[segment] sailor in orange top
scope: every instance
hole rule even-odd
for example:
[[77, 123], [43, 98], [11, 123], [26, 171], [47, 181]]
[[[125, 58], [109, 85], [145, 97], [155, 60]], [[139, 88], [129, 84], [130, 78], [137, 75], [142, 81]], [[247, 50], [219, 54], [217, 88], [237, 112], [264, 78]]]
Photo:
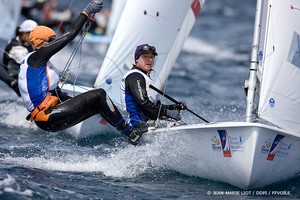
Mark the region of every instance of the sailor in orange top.
[[88, 4], [80, 15], [71, 26], [69, 30], [60, 37], [56, 39], [56, 35], [54, 31], [48, 27], [44, 26], [38, 26], [32, 30], [29, 37], [31, 42], [34, 47], [35, 51], [27, 55], [21, 64], [19, 76], [19, 86], [21, 95], [24, 105], [30, 113], [26, 119], [35, 122], [38, 127], [44, 130], [53, 132], [71, 127], [84, 120], [96, 114], [101, 114], [104, 119], [128, 137], [131, 144], [137, 144], [138, 140], [145, 129], [134, 129], [127, 124], [117, 108], [109, 98], [104, 90], [100, 88], [83, 93], [72, 98], [61, 92], [58, 86], [59, 80], [59, 74], [57, 68], [48, 60], [55, 54], [65, 47], [69, 42], [73, 40], [80, 31], [87, 20], [89, 15], [100, 11], [103, 5], [102, 1], [94, 0]]

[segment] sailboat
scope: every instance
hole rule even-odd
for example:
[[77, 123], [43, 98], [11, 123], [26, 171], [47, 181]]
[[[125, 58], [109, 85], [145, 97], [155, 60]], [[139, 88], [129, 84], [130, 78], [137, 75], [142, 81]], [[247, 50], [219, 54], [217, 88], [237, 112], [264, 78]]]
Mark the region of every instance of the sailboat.
[[[245, 121], [239, 122], [229, 122], [201, 123], [156, 129], [145, 135], [145, 139], [149, 135], [171, 132], [178, 151], [173, 150], [174, 156], [168, 156], [168, 168], [187, 175], [205, 178], [227, 183], [242, 189], [249, 189], [258, 188], [294, 178], [300, 174], [300, 120], [298, 116], [300, 109], [300, 35], [300, 2], [291, 0], [257, 0], [257, 1], [249, 79], [245, 81], [245, 88], [247, 92], [247, 107], [245, 113]], [[182, 165], [183, 159], [186, 164]]]
[[[155, 61], [154, 69], [155, 73], [152, 77], [156, 86], [162, 89], [180, 52], [183, 47], [184, 41], [190, 32], [201, 9], [205, 1], [203, 0], [154, 0], [150, 1], [146, 0], [127, 0], [112, 40], [94, 84], [94, 88], [100, 88], [104, 88], [116, 105], [120, 106], [120, 84], [123, 75], [130, 70], [134, 61], [134, 53], [135, 49], [139, 44], [148, 43], [155, 46], [159, 55]], [[73, 136], [77, 138], [82, 138], [97, 135], [102, 132], [107, 132], [108, 128], [108, 124], [99, 116], [95, 116], [67, 130]], [[85, 87], [69, 84], [64, 84], [63, 90], [75, 94], [84, 92], [93, 88]]]
[[[245, 120], [240, 122], [227, 122], [199, 123], [162, 128], [154, 128], [144, 135], [142, 140], [151, 142], [152, 135], [172, 134], [175, 145], [171, 156], [167, 156], [168, 168], [190, 176], [195, 176], [227, 183], [242, 189], [249, 189], [258, 188], [293, 178], [300, 174], [300, 122], [297, 114], [300, 109], [300, 93], [299, 89], [300, 77], [300, 44], [299, 40], [300, 28], [300, 2], [291, 0], [257, 0], [249, 78], [245, 83], [245, 88], [247, 92], [247, 107], [245, 111]], [[140, 43], [149, 43], [157, 47], [159, 56], [155, 66], [165, 66], [158, 70], [154, 79], [154, 84], [157, 88], [162, 89], [183, 42], [193, 24], [198, 9], [203, 5], [204, 1], [166, 1], [128, 0], [113, 39], [95, 83], [95, 87], [101, 87], [106, 90], [115, 102], [119, 102], [119, 84], [124, 71], [128, 71], [133, 61], [134, 47]], [[78, 127], [77, 132], [94, 129], [99, 133], [100, 127], [96, 122], [94, 127], [87, 127], [88, 123], [81, 123]], [[165, 31], [155, 34], [152, 30], [162, 22], [162, 30], [168, 30], [168, 35], [162, 35]], [[145, 27], [145, 34], [141, 28], [136, 28], [138, 20], [152, 28]], [[169, 10], [175, 10], [172, 5], [178, 5], [182, 12], [174, 14]], [[164, 24], [170, 17], [176, 25], [170, 25]], [[135, 30], [137, 29], [141, 31], [126, 32], [125, 30]], [[157, 8], [157, 3], [164, 7]]]

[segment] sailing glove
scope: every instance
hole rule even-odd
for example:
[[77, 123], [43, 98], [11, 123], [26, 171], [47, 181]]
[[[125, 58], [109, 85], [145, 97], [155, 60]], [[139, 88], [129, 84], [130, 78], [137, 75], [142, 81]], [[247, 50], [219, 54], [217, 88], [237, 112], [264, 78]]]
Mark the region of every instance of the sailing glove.
[[185, 103], [179, 102], [177, 104], [169, 105], [168, 104], [167, 109], [172, 110], [183, 110], [187, 109], [187, 105]]
[[181, 120], [181, 118], [180, 111], [178, 110], [166, 110], [166, 117], [171, 118], [177, 121]]
[[90, 15], [91, 14], [95, 13], [100, 12], [103, 7], [103, 3], [102, 0], [94, 0], [92, 1], [88, 4], [84, 10], [86, 13]]

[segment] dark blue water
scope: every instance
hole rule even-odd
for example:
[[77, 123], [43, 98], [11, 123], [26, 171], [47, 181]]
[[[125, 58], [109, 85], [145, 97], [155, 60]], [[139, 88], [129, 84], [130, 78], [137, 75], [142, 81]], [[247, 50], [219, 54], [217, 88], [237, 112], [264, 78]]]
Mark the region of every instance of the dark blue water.
[[[164, 153], [159, 142], [150, 146], [144, 145], [135, 147], [128, 144], [126, 140], [115, 133], [107, 133], [94, 138], [76, 140], [66, 133], [45, 133], [29, 123], [24, 119], [27, 113], [24, 109], [20, 100], [1, 83], [0, 120], [0, 199], [169, 199], [259, 199], [263, 198], [274, 199], [300, 199], [300, 177], [295, 179], [251, 191], [255, 195], [247, 195], [241, 190], [230, 185], [196, 177], [185, 176], [175, 171], [169, 170], [159, 156]], [[238, 121], [243, 119], [245, 107], [245, 96], [242, 86], [248, 75], [255, 9], [255, 2], [247, 0], [207, 0], [205, 5], [185, 46], [177, 61], [169, 79], [167, 85], [169, 95], [188, 104], [190, 109], [199, 114], [210, 121]], [[102, 58], [99, 58], [100, 47], [96, 45], [84, 44], [82, 48], [82, 57], [78, 59], [89, 69], [80, 73], [79, 82], [88, 85], [93, 83], [90, 73], [97, 73]], [[71, 44], [67, 49], [58, 55], [54, 62], [63, 65], [73, 47]], [[188, 113], [183, 113], [184, 122], [196, 122], [200, 120]], [[266, 191], [287, 191], [289, 195], [262, 195]], [[81, 8], [85, 1], [70, 1], [75, 10]], [[221, 194], [226, 191], [236, 191], [235, 195]], [[207, 194], [214, 191], [218, 192], [211, 196]], [[173, 144], [164, 142], [167, 146]]]

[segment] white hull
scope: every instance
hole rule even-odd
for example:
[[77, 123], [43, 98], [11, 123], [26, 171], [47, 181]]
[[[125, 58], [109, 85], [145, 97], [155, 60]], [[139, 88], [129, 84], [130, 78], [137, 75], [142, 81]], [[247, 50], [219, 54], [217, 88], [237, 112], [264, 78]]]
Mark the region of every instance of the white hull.
[[[292, 178], [296, 176], [300, 173], [300, 135], [288, 132], [269, 126], [255, 123], [239, 122], [224, 122], [224, 123], [188, 125], [163, 129], [159, 129], [152, 131], [158, 135], [162, 135], [161, 132], [169, 132], [167, 140], [172, 140], [172, 145], [168, 145], [164, 146], [164, 152], [170, 152], [172, 153], [160, 156], [166, 156], [165, 160], [167, 160], [166, 167], [186, 175], [200, 177], [228, 183], [242, 189], [248, 189], [262, 187], [274, 183]], [[151, 141], [153, 138], [153, 134], [145, 134], [144, 140]], [[222, 147], [222, 137], [228, 143]]]
[[[165, 167], [186, 175], [199, 177], [227, 183], [242, 189], [247, 189], [258, 188], [278, 182], [290, 179], [299, 175], [300, 171], [300, 135], [269, 126], [256, 123], [240, 122], [223, 122], [221, 123], [184, 125], [175, 127], [156, 129], [150, 131], [143, 136], [141, 143], [151, 143], [157, 135], [160, 140], [169, 140], [168, 144], [163, 146], [163, 152], [161, 160], [166, 160]], [[108, 132], [109, 130], [118, 132], [107, 125], [99, 125], [100, 116], [95, 116], [70, 129], [72, 134], [76, 138], [81, 138], [93, 136]], [[221, 138], [228, 143], [223, 147]]]
[[66, 132], [76, 139], [81, 139], [96, 136], [101, 134], [102, 133], [106, 133], [111, 130], [113, 130], [110, 132], [116, 131], [117, 133], [117, 130], [103, 121], [101, 116], [100, 115], [96, 115], [66, 130]]
[[[166, 156], [164, 160], [167, 160], [166, 167], [186, 175], [200, 177], [228, 183], [242, 189], [248, 189], [261, 187], [297, 176], [300, 172], [300, 135], [277, 128], [257, 123], [239, 122], [219, 122], [221, 123], [199, 124], [183, 125], [174, 127], [155, 129], [151, 130], [143, 136], [142, 142], [150, 143], [153, 139], [153, 135], [163, 135], [167, 137], [167, 140], [172, 140], [172, 145], [164, 145], [164, 152], [170, 152], [159, 156]], [[109, 131], [114, 132], [119, 132], [107, 124], [101, 123], [102, 116], [98, 115], [90, 118], [68, 130], [69, 134], [78, 139], [95, 136]], [[225, 138], [226, 143], [222, 146], [222, 138]], [[166, 132], [169, 135], [162, 134]]]

